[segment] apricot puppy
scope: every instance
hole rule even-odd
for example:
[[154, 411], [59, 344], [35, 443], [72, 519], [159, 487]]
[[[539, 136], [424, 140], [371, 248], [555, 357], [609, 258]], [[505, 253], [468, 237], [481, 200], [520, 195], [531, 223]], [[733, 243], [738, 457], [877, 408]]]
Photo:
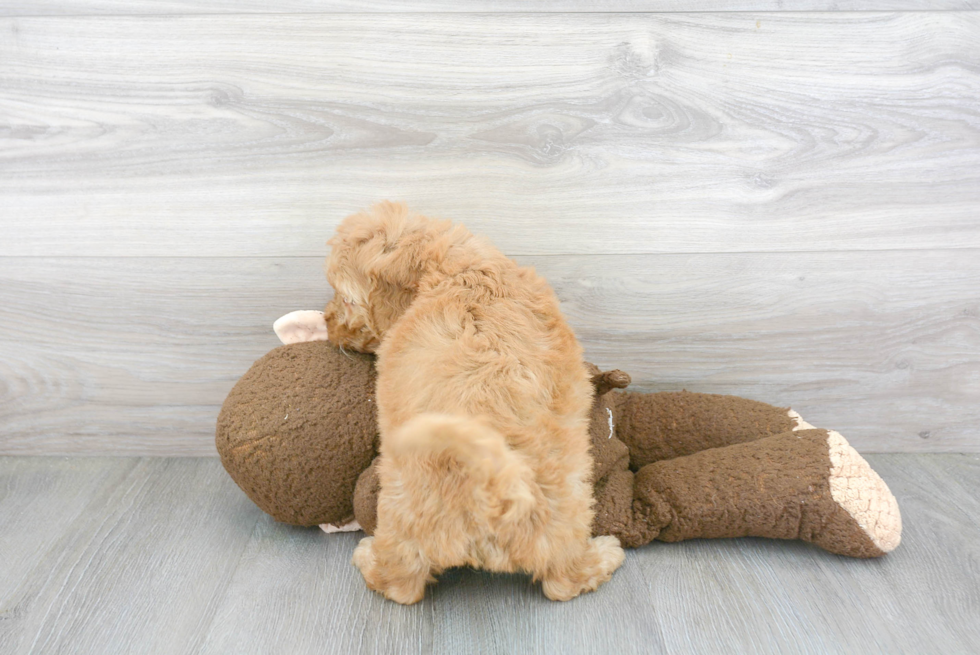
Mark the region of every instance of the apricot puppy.
[[564, 320], [552, 290], [532, 269], [522, 268], [463, 227], [410, 214], [404, 205], [385, 202], [345, 219], [338, 228], [325, 269], [336, 294], [324, 312], [330, 340], [342, 347], [377, 353], [380, 443], [378, 521], [374, 537], [363, 539], [352, 557], [370, 587], [396, 602], [410, 604], [423, 598], [425, 585], [444, 569], [462, 565], [502, 572], [526, 571], [542, 582], [547, 598], [566, 601], [607, 581], [625, 557], [615, 537], [590, 538], [593, 510], [587, 413], [592, 392], [580, 345]]

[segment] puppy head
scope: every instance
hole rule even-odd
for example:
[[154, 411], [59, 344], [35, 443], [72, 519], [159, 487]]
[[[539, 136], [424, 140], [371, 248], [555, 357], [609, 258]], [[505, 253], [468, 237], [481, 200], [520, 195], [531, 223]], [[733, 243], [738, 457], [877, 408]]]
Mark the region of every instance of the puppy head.
[[324, 268], [328, 280], [336, 293], [324, 311], [330, 340], [336, 344], [364, 352], [375, 352], [385, 333], [404, 312], [415, 297], [420, 281], [431, 263], [431, 246], [435, 236], [447, 229], [448, 225], [408, 213], [406, 205], [399, 203], [383, 202], [364, 212], [347, 217], [340, 224], [335, 235], [328, 242], [332, 249]]

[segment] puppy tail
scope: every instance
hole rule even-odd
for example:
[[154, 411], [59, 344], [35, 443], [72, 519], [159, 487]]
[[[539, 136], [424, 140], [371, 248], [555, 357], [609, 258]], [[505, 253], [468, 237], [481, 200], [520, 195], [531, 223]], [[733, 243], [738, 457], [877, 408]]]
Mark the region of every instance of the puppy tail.
[[498, 431], [473, 418], [431, 413], [417, 416], [389, 435], [384, 444], [384, 450], [396, 468], [406, 474], [411, 467], [409, 462], [422, 462], [426, 471], [438, 471], [446, 474], [434, 476], [440, 481], [439, 489], [432, 489], [433, 477], [426, 474], [420, 475], [419, 484], [428, 485], [427, 493], [439, 496], [443, 510], [457, 509], [495, 524], [526, 521], [536, 505], [534, 474], [524, 457], [510, 448], [505, 439]]

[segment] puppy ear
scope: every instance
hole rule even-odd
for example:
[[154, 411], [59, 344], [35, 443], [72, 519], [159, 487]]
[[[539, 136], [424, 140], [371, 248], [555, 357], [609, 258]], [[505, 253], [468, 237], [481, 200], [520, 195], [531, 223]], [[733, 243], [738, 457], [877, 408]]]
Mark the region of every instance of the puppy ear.
[[375, 334], [382, 335], [407, 308], [417, 292], [422, 279], [430, 267], [437, 264], [441, 257], [441, 249], [435, 246], [451, 226], [448, 222], [441, 223], [410, 214], [403, 203], [382, 202], [361, 213], [345, 218], [328, 244], [334, 249], [326, 264], [328, 280], [336, 286], [343, 276], [354, 277], [350, 292], [365, 309], [368, 326]]
[[369, 250], [371, 254], [364, 271], [372, 278], [380, 280], [390, 285], [405, 289], [416, 290], [428, 259], [426, 251], [432, 240], [432, 236], [420, 222], [411, 220], [405, 206], [401, 204], [386, 203], [383, 207], [377, 206], [373, 209], [380, 214], [380, 220], [375, 223]]
[[375, 257], [365, 272], [372, 281], [376, 280], [379, 285], [412, 291], [417, 291], [422, 277], [424, 273], [423, 264], [420, 257], [405, 245], [392, 252], [382, 252]]
[[327, 341], [327, 326], [323, 312], [314, 310], [300, 310], [286, 314], [275, 321], [273, 329], [284, 345], [313, 341]]
[[369, 291], [368, 308], [368, 318], [371, 329], [377, 334], [384, 334], [408, 308], [414, 298], [416, 290], [393, 284], [377, 279]]
[[410, 216], [406, 204], [384, 201], [374, 205], [368, 210], [346, 217], [337, 228], [337, 232], [327, 243], [346, 265], [359, 271], [372, 281], [381, 280], [390, 285], [409, 288], [417, 286], [419, 276], [418, 271], [422, 260], [421, 249], [425, 240], [420, 218]]
[[431, 222], [420, 218], [412, 220], [403, 204], [386, 203], [373, 209], [380, 214], [371, 245], [372, 253], [365, 271], [370, 281], [367, 306], [370, 314], [369, 319], [378, 334], [382, 334], [405, 312], [417, 293], [420, 283], [428, 268], [434, 261], [432, 250], [433, 237]]

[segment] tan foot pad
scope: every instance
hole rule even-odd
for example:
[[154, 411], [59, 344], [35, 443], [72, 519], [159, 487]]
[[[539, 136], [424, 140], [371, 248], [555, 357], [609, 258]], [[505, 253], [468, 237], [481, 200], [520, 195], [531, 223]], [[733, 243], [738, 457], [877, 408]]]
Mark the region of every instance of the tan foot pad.
[[899, 546], [902, 526], [898, 503], [886, 484], [857, 451], [837, 432], [828, 430], [828, 446], [832, 466], [829, 481], [833, 499], [850, 514], [875, 545], [885, 554]]
[[[902, 526], [898, 503], [886, 484], [861, 455], [837, 431], [827, 431], [828, 437], [827, 442], [831, 466], [828, 482], [833, 500], [850, 515], [876, 548], [883, 554], [893, 551], [900, 543]], [[787, 415], [796, 421], [794, 431], [816, 429], [791, 408]]]

